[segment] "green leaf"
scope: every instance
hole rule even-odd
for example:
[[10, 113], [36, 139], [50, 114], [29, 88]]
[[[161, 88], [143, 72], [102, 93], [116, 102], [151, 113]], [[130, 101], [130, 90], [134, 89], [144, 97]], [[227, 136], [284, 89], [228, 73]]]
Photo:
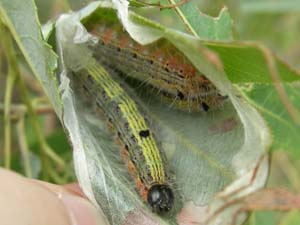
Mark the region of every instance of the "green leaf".
[[262, 212], [253, 212], [246, 225], [266, 225], [277, 224], [278, 218], [279, 217], [278, 213], [277, 213], [273, 211], [266, 211]]
[[[274, 82], [272, 78], [273, 75], [270, 69], [270, 60], [265, 52], [266, 48], [262, 45], [258, 43], [240, 42], [223, 43], [215, 42], [213, 43], [209, 42], [205, 42], [204, 45], [218, 54], [224, 66], [224, 69], [230, 80], [234, 83], [246, 83], [250, 82], [257, 83], [270, 83]], [[300, 80], [300, 75], [287, 64], [281, 60], [276, 56], [273, 53], [272, 56], [275, 61], [276, 65], [280, 78], [284, 82], [291, 82]]]
[[[202, 44], [217, 53], [224, 67], [226, 74], [231, 82], [241, 85], [245, 83], [257, 83], [261, 85], [256, 85], [251, 89], [246, 89], [246, 93], [251, 100], [253, 105], [261, 112], [271, 129], [274, 137], [274, 149], [284, 149], [290, 152], [295, 157], [299, 157], [299, 142], [297, 137], [300, 133], [299, 120], [295, 118], [300, 116], [299, 110], [295, 110], [294, 117], [294, 121], [288, 113], [285, 106], [281, 103], [279, 95], [275, 89], [269, 84], [279, 82], [288, 82], [292, 84], [285, 84], [287, 95], [289, 96], [294, 108], [298, 109], [300, 100], [296, 90], [298, 86], [294, 82], [300, 80], [300, 74], [294, 70], [286, 63], [280, 59], [266, 47], [261, 44], [253, 42], [233, 41], [229, 42], [211, 41], [203, 41]], [[187, 27], [194, 26], [201, 20], [187, 24]], [[194, 36], [199, 36], [201, 31]], [[185, 14], [189, 15], [188, 10]], [[220, 33], [223, 31], [220, 29]]]
[[[179, 7], [175, 7], [174, 9], [181, 20], [186, 26], [188, 32], [199, 38], [203, 40], [209, 40], [228, 41], [233, 39], [232, 31], [232, 21], [229, 13], [227, 8], [225, 7], [221, 10], [219, 16], [215, 18], [207, 15], [201, 12], [196, 4], [191, 1], [186, 3]], [[180, 0], [168, 0], [169, 3], [174, 4], [178, 3]]]
[[41, 82], [57, 113], [61, 115], [61, 105], [55, 73], [57, 66], [57, 58], [51, 47], [44, 40], [41, 34], [41, 28], [38, 19], [35, 5], [33, 0], [29, 0], [25, 1], [21, 0], [0, 0], [0, 14], [3, 21], [7, 25], [17, 44], [24, 56], [27, 62], [37, 79]]
[[[230, 81], [234, 83], [243, 83], [247, 82], [264, 83], [272, 83], [272, 73], [269, 66], [271, 62], [269, 57], [266, 53], [267, 48], [260, 44], [254, 42], [232, 41], [232, 22], [228, 10], [224, 7], [217, 18], [212, 18], [201, 13], [197, 7], [192, 3], [188, 3], [180, 7], [175, 8], [178, 15], [189, 32], [195, 36], [203, 40], [202, 44], [217, 53], [221, 60], [221, 62], [224, 66], [224, 69]], [[273, 53], [272, 57], [275, 62], [275, 66], [280, 75], [280, 79], [285, 82], [300, 81], [300, 74], [293, 69], [280, 59]], [[168, 0], [174, 3], [176, 0]]]
[[[300, 125], [293, 121], [286, 108], [282, 103], [279, 97], [278, 93], [272, 85], [249, 85], [250, 87], [244, 86], [243, 91], [247, 96], [249, 101], [260, 111], [262, 115], [266, 120], [270, 128], [271, 128], [274, 139], [273, 146], [272, 150], [284, 150], [288, 152], [295, 158], [299, 158], [300, 156], [299, 148], [300, 144], [299, 136], [300, 132]], [[299, 83], [290, 83], [284, 85], [285, 91], [286, 91], [290, 101], [295, 109], [300, 109]], [[298, 113], [300, 114], [299, 110]]]
[[296, 225], [300, 224], [300, 214], [298, 210], [294, 210], [289, 212], [285, 215], [284, 215], [280, 223], [278, 224], [281, 225]]
[[[74, 154], [75, 166], [78, 179], [85, 193], [93, 203], [101, 207], [111, 224], [120, 224], [138, 219], [139, 223], [160, 224], [182, 223], [182, 220], [190, 220], [194, 222], [216, 224], [218, 220], [223, 219], [225, 224], [230, 224], [231, 218], [238, 208], [226, 206], [225, 198], [235, 199], [262, 187], [265, 183], [268, 172], [268, 162], [266, 153], [270, 143], [269, 131], [261, 117], [256, 110], [236, 95], [238, 91], [232, 86], [223, 70], [222, 64], [217, 56], [203, 46], [201, 40], [181, 33], [163, 26], [131, 12], [127, 15], [127, 8], [120, 7], [117, 15], [112, 5], [106, 2], [94, 6], [94, 13], [91, 9], [85, 18], [80, 16], [86, 8], [79, 12], [63, 18], [57, 22], [57, 40], [61, 50], [60, 54], [64, 63], [64, 67], [60, 77], [64, 112], [63, 122], [74, 147]], [[82, 96], [76, 87], [76, 82], [67, 71], [72, 70], [75, 74], [79, 70], [86, 67], [95, 60], [91, 51], [86, 45], [93, 45], [96, 38], [85, 32], [77, 17], [83, 20], [88, 27], [98, 20], [112, 22], [117, 26], [121, 26], [117, 19], [121, 17], [124, 28], [136, 41], [146, 44], [162, 38], [171, 43], [180, 51], [184, 53], [197, 69], [206, 75], [218, 88], [221, 92], [229, 96], [230, 100], [221, 110], [208, 113], [193, 113], [181, 112], [165, 106], [159, 101], [141, 94], [133, 88], [128, 93], [133, 93], [133, 98], [140, 101], [147, 110], [158, 137], [162, 144], [166, 153], [170, 167], [176, 177], [176, 202], [175, 207], [180, 212], [172, 212], [169, 218], [160, 219], [152, 214], [142, 201], [134, 189], [132, 182], [117, 155], [119, 151], [107, 129], [106, 121], [98, 117], [92, 109], [84, 104]], [[254, 171], [257, 175], [252, 182]]]

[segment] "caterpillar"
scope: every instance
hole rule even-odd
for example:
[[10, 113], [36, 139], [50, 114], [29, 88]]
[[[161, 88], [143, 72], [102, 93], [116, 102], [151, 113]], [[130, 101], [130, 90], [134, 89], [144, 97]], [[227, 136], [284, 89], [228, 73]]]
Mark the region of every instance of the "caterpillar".
[[177, 108], [191, 112], [206, 111], [218, 108], [222, 105], [228, 96], [222, 96], [214, 85], [202, 74], [194, 67], [186, 57], [173, 46], [165, 40], [161, 39], [154, 43], [149, 45], [143, 46], [131, 39], [129, 35], [118, 26], [110, 26], [104, 23], [101, 23], [91, 29], [91, 32], [99, 38], [99, 43], [94, 49], [94, 55], [100, 64], [107, 68], [111, 68], [118, 71], [119, 74], [131, 77], [149, 85], [159, 92], [164, 100]]
[[97, 64], [88, 67], [85, 71], [75, 73], [74, 75], [84, 92], [95, 105], [98, 110], [102, 113], [107, 120], [108, 125], [115, 134], [116, 140], [121, 149], [121, 153], [131, 175], [135, 181], [137, 189], [144, 201], [148, 202], [154, 212], [159, 213], [164, 213], [170, 211], [173, 205], [174, 199], [174, 195], [170, 183], [170, 179], [167, 172], [165, 155], [154, 136], [153, 132], [149, 126], [149, 122], [145, 119], [141, 108], [128, 94], [119, 83], [114, 80], [113, 77]]
[[[94, 103], [96, 107], [107, 120], [108, 126], [112, 128], [116, 141], [120, 147], [122, 156], [135, 183], [138, 191], [143, 200], [148, 203], [153, 210], [158, 213], [164, 213], [170, 211], [174, 203], [174, 194], [166, 164], [165, 156], [147, 120], [143, 115], [143, 110], [139, 104], [133, 100], [124, 88], [116, 79], [115, 75], [126, 76], [150, 86], [152, 90], [159, 92], [164, 100], [177, 108], [191, 112], [206, 111], [220, 107], [225, 101], [227, 97], [221, 95], [217, 89], [204, 75], [200, 73], [182, 53], [165, 40], [161, 39], [154, 43], [146, 46], [140, 45], [131, 39], [127, 33], [122, 30], [120, 26], [109, 25], [101, 22], [90, 30], [95, 35], [99, 37], [99, 44], [91, 46], [94, 58], [98, 61], [93, 66], [86, 68], [85, 72], [76, 74], [84, 91]], [[115, 72], [109, 75], [106, 70]]]

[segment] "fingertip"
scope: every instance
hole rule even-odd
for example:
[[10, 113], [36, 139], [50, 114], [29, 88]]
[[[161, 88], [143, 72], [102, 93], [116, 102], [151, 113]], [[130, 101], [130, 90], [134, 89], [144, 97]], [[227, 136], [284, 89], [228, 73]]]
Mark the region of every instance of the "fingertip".
[[70, 216], [70, 217], [73, 223], [72, 225], [88, 225], [86, 224], [93, 225], [108, 225], [105, 218], [101, 212], [101, 210], [93, 206], [88, 200], [83, 198], [76, 195], [63, 194], [63, 195], [59, 196], [69, 212]]
[[35, 184], [28, 179], [23, 177], [20, 175], [4, 169], [0, 169], [0, 178], [1, 182], [0, 189], [0, 211], [1, 225], [12, 225], [16, 224], [21, 225], [25, 224], [38, 225], [70, 225], [71, 223], [70, 218], [66, 209], [59, 199], [52, 193], [39, 185]]
[[1, 182], [0, 189], [0, 209], [1, 225], [11, 225], [16, 224], [21, 225], [25, 224], [38, 225], [106, 225], [108, 224], [101, 210], [93, 206], [85, 197], [78, 185], [74, 184], [65, 186], [56, 185], [49, 183], [25, 178], [15, 173], [0, 168], [0, 178]]

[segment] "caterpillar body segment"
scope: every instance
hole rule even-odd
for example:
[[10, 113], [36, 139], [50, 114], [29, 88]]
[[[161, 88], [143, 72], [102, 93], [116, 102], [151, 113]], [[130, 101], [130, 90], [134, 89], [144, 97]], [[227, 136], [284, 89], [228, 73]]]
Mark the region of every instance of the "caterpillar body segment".
[[131, 175], [135, 181], [137, 189], [143, 200], [147, 202], [155, 212], [162, 213], [170, 211], [173, 205], [174, 200], [174, 196], [166, 166], [166, 161], [164, 153], [154, 136], [152, 131], [142, 113], [140, 107], [114, 79], [99, 65], [95, 64], [94, 66], [90, 66], [87, 70], [74, 75], [80, 84], [84, 93], [107, 120], [108, 125], [112, 127], [111, 131], [114, 132], [116, 141], [120, 147], [122, 157], [126, 164]]
[[166, 102], [170, 103], [177, 108], [191, 112], [206, 111], [219, 108], [226, 100], [228, 96], [222, 96], [214, 85], [190, 63], [186, 57], [173, 46], [164, 40], [160, 40], [150, 45], [143, 46], [132, 40], [126, 32], [116, 27], [107, 26], [106, 24], [101, 24], [93, 28], [92, 33], [99, 37], [99, 43], [94, 50], [94, 55], [100, 64], [106, 67], [118, 70], [120, 74], [131, 77], [155, 88], [157, 92], [161, 93]]

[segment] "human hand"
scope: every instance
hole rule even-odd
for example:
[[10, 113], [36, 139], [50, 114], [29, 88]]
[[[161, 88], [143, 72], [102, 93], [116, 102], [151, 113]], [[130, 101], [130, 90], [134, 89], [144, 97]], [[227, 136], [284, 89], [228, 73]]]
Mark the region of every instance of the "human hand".
[[101, 216], [101, 211], [92, 205], [86, 198], [77, 184], [61, 186], [48, 183], [23, 177], [13, 172], [0, 168], [0, 220], [1, 225], [54, 225], [107, 225], [103, 216]]

